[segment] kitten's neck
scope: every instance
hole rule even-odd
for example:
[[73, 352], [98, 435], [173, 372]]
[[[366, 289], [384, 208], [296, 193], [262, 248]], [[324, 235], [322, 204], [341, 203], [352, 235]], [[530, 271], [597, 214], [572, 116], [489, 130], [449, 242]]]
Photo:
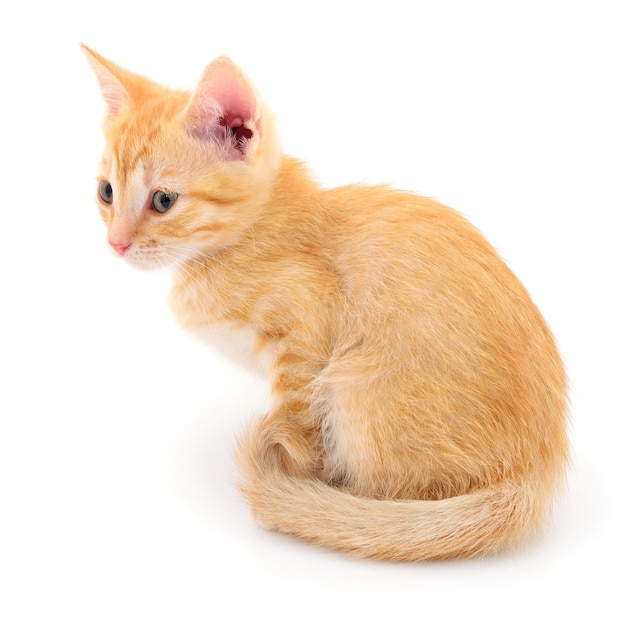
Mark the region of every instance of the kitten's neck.
[[300, 243], [312, 244], [319, 238], [321, 231], [331, 225], [327, 223], [324, 228], [320, 222], [328, 218], [328, 206], [324, 210], [324, 191], [311, 176], [306, 166], [300, 161], [285, 154], [282, 159], [274, 180], [270, 193], [250, 231], [250, 235], [258, 242], [262, 242], [266, 249], [273, 247], [284, 252], [295, 247]]
[[250, 323], [250, 304], [248, 298], [267, 278], [268, 270], [275, 273], [298, 260], [308, 266], [320, 264], [324, 247], [320, 241], [324, 230], [320, 222], [329, 216], [323, 210], [323, 191], [311, 177], [302, 163], [292, 157], [283, 156], [267, 198], [261, 201], [254, 220], [241, 230], [239, 238], [223, 248], [209, 253], [201, 254], [182, 262], [175, 268], [171, 304], [183, 327], [202, 327], [212, 323]]
[[[271, 193], [268, 202], [269, 207], [287, 202], [290, 205], [294, 203], [298, 205], [303, 204], [303, 199], [312, 194], [315, 196], [321, 192], [319, 186], [310, 175], [305, 165], [300, 161], [288, 155], [283, 155], [280, 165], [276, 174]], [[306, 204], [310, 204], [310, 199]]]

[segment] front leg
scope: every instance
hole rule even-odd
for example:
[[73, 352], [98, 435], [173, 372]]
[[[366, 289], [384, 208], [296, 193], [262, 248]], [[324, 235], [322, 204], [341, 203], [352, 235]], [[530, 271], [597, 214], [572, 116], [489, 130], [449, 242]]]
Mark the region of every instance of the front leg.
[[277, 352], [271, 371], [273, 406], [269, 413], [249, 426], [240, 443], [240, 454], [250, 455], [267, 470], [274, 469], [291, 475], [312, 477], [321, 475], [322, 462], [321, 419], [315, 405], [311, 383], [315, 380], [320, 368], [315, 359], [300, 354], [292, 348], [285, 347]]

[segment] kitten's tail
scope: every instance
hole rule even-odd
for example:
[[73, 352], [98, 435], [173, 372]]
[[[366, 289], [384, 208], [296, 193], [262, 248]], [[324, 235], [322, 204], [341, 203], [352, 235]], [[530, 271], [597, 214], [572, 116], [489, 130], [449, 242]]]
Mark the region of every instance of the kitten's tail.
[[268, 528], [292, 535], [322, 546], [347, 552], [360, 557], [399, 561], [416, 561], [487, 555], [512, 548], [538, 529], [546, 514], [551, 494], [544, 493], [529, 481], [525, 486], [509, 483], [442, 500], [382, 500], [361, 498], [317, 480], [290, 476], [259, 461], [246, 445], [239, 449], [238, 461], [242, 475], [240, 488], [258, 521]]

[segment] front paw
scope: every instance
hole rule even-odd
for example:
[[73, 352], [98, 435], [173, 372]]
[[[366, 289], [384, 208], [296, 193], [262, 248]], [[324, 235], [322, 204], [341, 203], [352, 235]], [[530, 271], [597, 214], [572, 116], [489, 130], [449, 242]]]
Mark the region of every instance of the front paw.
[[255, 424], [256, 428], [253, 437], [256, 441], [257, 451], [262, 460], [263, 465], [289, 475], [304, 477], [320, 477], [323, 470], [321, 458], [320, 434], [311, 428], [303, 428], [296, 423], [287, 420], [281, 417], [270, 414]]

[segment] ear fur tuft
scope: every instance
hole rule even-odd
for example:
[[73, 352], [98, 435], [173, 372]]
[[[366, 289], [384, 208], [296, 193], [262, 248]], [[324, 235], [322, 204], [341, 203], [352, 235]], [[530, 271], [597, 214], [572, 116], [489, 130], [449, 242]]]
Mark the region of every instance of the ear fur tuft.
[[94, 51], [84, 44], [80, 44], [87, 59], [95, 73], [99, 83], [101, 91], [108, 108], [109, 116], [113, 117], [117, 115], [129, 99], [129, 94], [123, 83], [121, 78], [126, 73], [123, 69]]

